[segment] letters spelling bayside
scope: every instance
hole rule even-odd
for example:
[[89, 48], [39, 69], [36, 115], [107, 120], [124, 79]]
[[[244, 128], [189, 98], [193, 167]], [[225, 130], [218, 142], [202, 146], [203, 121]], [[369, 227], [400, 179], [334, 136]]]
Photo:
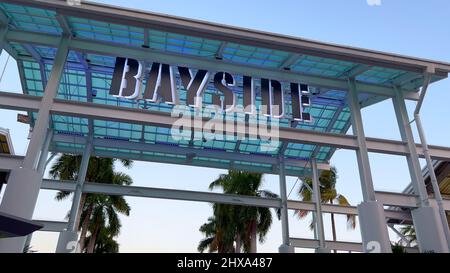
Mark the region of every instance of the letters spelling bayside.
[[[168, 104], [179, 105], [179, 99], [176, 81], [175, 67], [165, 64], [153, 63], [148, 73], [142, 62], [134, 59], [117, 57], [109, 95], [133, 100], [142, 99], [152, 102], [157, 102], [161, 100]], [[195, 75], [190, 68], [177, 66], [177, 69], [181, 83], [187, 92], [186, 104], [193, 107], [199, 107], [202, 103], [201, 99], [212, 75], [206, 70], [197, 70]], [[268, 106], [262, 109], [264, 115], [274, 118], [282, 118], [286, 117], [284, 96], [282, 90], [282, 85], [278, 80], [260, 79], [262, 106]], [[237, 103], [236, 94], [229, 88], [237, 85], [234, 76], [227, 72], [216, 72], [213, 77], [213, 82], [216, 89], [224, 95], [213, 94], [213, 104], [228, 112], [233, 111]], [[308, 86], [304, 84], [290, 83], [292, 107], [292, 118], [297, 121], [311, 122], [311, 115], [305, 112], [304, 108], [310, 106]], [[243, 76], [243, 108], [248, 109], [255, 109], [256, 94], [254, 88], [254, 79], [249, 76]], [[142, 81], [146, 75], [147, 81], [144, 94], [142, 92]]]

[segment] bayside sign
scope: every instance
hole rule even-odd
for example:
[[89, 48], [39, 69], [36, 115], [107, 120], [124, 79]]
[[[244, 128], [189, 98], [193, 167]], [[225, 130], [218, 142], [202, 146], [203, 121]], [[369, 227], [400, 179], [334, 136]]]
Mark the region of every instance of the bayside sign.
[[[212, 77], [214, 86], [223, 95], [213, 94], [213, 104], [226, 112], [233, 112], [237, 106], [237, 97], [230, 87], [236, 87], [236, 81], [233, 75], [227, 72], [217, 72], [213, 75], [208, 71], [200, 69], [194, 74], [190, 68], [180, 66], [176, 67], [167, 64], [153, 63], [149, 69], [145, 68], [143, 62], [134, 59], [117, 57], [112, 82], [109, 94], [116, 97], [134, 100], [146, 100], [152, 102], [163, 102], [174, 105], [180, 105], [179, 94], [176, 83], [177, 75], [180, 79], [182, 87], [187, 91], [186, 104], [191, 107], [201, 107], [203, 95]], [[286, 118], [285, 96], [280, 82], [276, 80], [261, 78], [260, 83], [261, 108], [259, 113], [277, 119]], [[311, 122], [311, 115], [304, 111], [310, 104], [308, 85], [290, 82], [292, 114], [292, 119], [296, 121]], [[254, 86], [255, 78], [243, 75], [243, 104], [246, 114], [256, 114], [256, 94]], [[147, 83], [143, 93], [143, 78], [147, 78]]]

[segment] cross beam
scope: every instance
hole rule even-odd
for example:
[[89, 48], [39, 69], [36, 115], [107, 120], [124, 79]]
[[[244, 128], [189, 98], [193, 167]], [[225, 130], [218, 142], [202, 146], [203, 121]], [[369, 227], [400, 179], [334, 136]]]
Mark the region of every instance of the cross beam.
[[[80, 117], [95, 119], [164, 127], [171, 127], [177, 119], [169, 114], [165, 113], [146, 110], [97, 104], [82, 102], [68, 101], [59, 99], [55, 99], [51, 109], [52, 114]], [[325, 146], [355, 150], [359, 149], [358, 142], [355, 136], [329, 133], [320, 132], [301, 129], [279, 127], [279, 140], [295, 143], [301, 143]], [[0, 108], [24, 111], [38, 111], [40, 106], [41, 98], [33, 96], [4, 92], [0, 92]], [[398, 155], [409, 155], [409, 150], [404, 142], [384, 139], [366, 138], [368, 150], [370, 152]], [[450, 160], [450, 148], [437, 146], [430, 146], [429, 151], [433, 159], [442, 160]], [[416, 144], [417, 153], [423, 158], [423, 149], [420, 144]], [[194, 130], [202, 130], [198, 125], [194, 124]], [[250, 127], [246, 125], [247, 131]]]
[[[277, 157], [259, 155], [253, 154], [233, 153], [225, 151], [206, 149], [159, 144], [153, 144], [116, 140], [95, 138], [93, 141], [93, 147], [115, 148], [119, 147], [122, 149], [136, 150], [146, 152], [165, 153], [169, 154], [186, 155], [190, 154], [196, 157], [206, 157], [211, 158], [251, 162], [252, 163], [256, 163], [276, 165], [278, 161]], [[85, 145], [87, 142], [87, 138], [81, 136], [65, 135], [57, 134], [53, 137], [53, 141], [80, 144]], [[287, 165], [297, 167], [306, 167], [309, 163], [308, 161], [296, 159], [286, 158], [284, 163]], [[330, 168], [330, 164], [319, 163], [319, 169], [326, 170]]]
[[[264, 68], [247, 64], [238, 64], [227, 61], [191, 56], [187, 56], [179, 54], [163, 52], [147, 48], [140, 48], [124, 45], [117, 45], [105, 42], [82, 39], [76, 37], [71, 39], [71, 49], [82, 52], [99, 54], [116, 57], [122, 57], [133, 58], [145, 61], [166, 63], [174, 65], [179, 64], [187, 65], [193, 68], [204, 69], [211, 71], [232, 71], [239, 74], [251, 76], [257, 78], [265, 77], [266, 78], [290, 82], [301, 82], [312, 86], [343, 90], [348, 90], [347, 80], [308, 75], [284, 70]], [[58, 36], [47, 34], [15, 30], [9, 30], [6, 36], [6, 40], [23, 43], [39, 44], [52, 47], [57, 47], [60, 39]], [[393, 97], [392, 87], [381, 85], [370, 84], [357, 82], [357, 87], [360, 92], [389, 97]], [[403, 90], [406, 99], [415, 100], [419, 98], [417, 90]], [[447, 74], [442, 74], [442, 78], [447, 76]]]
[[[231, 205], [254, 206], [258, 207], [281, 208], [281, 199], [277, 198], [264, 198], [240, 195], [223, 194], [219, 193], [179, 190], [155, 188], [128, 186], [124, 186], [108, 184], [85, 183], [83, 187], [83, 193], [114, 195], [174, 200], [229, 204]], [[68, 181], [61, 181], [48, 179], [44, 179], [42, 183], [41, 189], [49, 190], [73, 192], [76, 187], [76, 183]], [[350, 206], [328, 205], [324, 204], [322, 207], [322, 213], [332, 213], [346, 215], [357, 215], [357, 211], [356, 207]], [[315, 204], [311, 202], [288, 200], [288, 209], [295, 210], [315, 211]], [[407, 221], [411, 221], [410, 213], [406, 211], [394, 210], [385, 210], [387, 219], [398, 219]]]

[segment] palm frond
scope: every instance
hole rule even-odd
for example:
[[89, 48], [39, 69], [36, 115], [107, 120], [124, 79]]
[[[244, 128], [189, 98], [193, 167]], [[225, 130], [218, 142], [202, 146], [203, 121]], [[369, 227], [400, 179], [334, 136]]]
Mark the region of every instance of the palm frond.
[[[339, 194], [336, 199], [339, 205], [342, 206], [351, 206], [346, 197], [341, 194]], [[347, 219], [348, 227], [352, 229], [355, 229], [356, 227], [356, 216], [354, 215], [347, 215]]]
[[61, 201], [67, 199], [72, 193], [70, 192], [60, 191], [56, 194], [55, 198], [57, 201]]
[[211, 246], [215, 239], [214, 237], [210, 237], [208, 238], [202, 239], [199, 243], [197, 250], [201, 253], [204, 253], [205, 250], [209, 248], [210, 250], [209, 252], [213, 252], [216, 250], [212, 251], [210, 251], [214, 249], [211, 248]]

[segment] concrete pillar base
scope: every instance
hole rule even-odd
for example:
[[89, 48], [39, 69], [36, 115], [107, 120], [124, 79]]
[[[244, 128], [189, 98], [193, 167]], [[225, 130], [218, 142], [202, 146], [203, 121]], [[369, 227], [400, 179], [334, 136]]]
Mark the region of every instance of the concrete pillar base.
[[56, 253], [78, 253], [79, 251], [78, 238], [78, 232], [64, 231], [60, 233], [58, 240], [57, 246]]
[[283, 246], [282, 244], [279, 248], [279, 253], [295, 253], [295, 248], [291, 246], [283, 244]]
[[386, 223], [386, 219], [384, 215], [384, 209], [382, 204], [376, 201], [372, 201], [370, 202], [364, 202], [358, 205], [358, 212], [361, 232], [363, 244], [364, 252], [369, 253], [392, 253], [391, 245], [389, 237]]
[[[42, 178], [38, 172], [34, 170], [20, 168], [11, 171], [0, 208], [0, 211], [12, 215], [26, 219], [31, 220], [37, 200], [41, 184]], [[22, 253], [27, 237], [19, 237], [4, 239], [0, 239], [0, 253]]]
[[420, 251], [423, 252], [448, 253], [449, 251], [444, 232], [440, 218], [439, 213], [437, 208], [433, 207], [421, 207], [411, 211], [416, 232], [417, 239]]

